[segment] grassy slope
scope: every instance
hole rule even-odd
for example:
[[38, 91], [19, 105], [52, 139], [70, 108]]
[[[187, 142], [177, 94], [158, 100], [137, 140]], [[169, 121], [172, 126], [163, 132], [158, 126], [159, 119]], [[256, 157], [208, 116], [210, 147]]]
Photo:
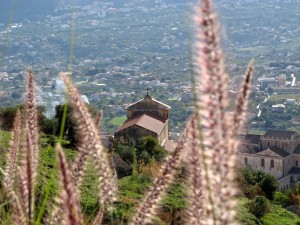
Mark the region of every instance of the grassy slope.
[[114, 126], [119, 126], [125, 122], [127, 118], [126, 116], [121, 116], [123, 117], [115, 117], [109, 121], [110, 124]]
[[[124, 219], [127, 220], [133, 212], [134, 207], [142, 199], [144, 192], [152, 182], [147, 175], [140, 174], [136, 177], [130, 176], [119, 180], [119, 200], [115, 205], [112, 217], [115, 222], [119, 222]], [[55, 196], [57, 188], [57, 171], [55, 165], [55, 152], [53, 148], [46, 143], [47, 139], [43, 138], [41, 156], [42, 162], [39, 166], [38, 188], [37, 188], [40, 198], [37, 199], [38, 203], [37, 207], [40, 207], [45, 196], [44, 193], [45, 193], [49, 183], [50, 197], [47, 203], [47, 207], [51, 204], [51, 199]], [[271, 211], [264, 216], [260, 221], [254, 216], [248, 212], [246, 206], [249, 200], [244, 198], [239, 200], [240, 204], [238, 208], [238, 216], [242, 224], [249, 225], [295, 225], [300, 224], [300, 219], [294, 214], [276, 205], [271, 205]], [[95, 176], [95, 172], [93, 167], [89, 166], [82, 188], [82, 197], [81, 202], [83, 210], [88, 217], [93, 215], [94, 211], [97, 210], [97, 180]], [[184, 198], [184, 186], [177, 184], [173, 186], [168, 197], [163, 200], [163, 207], [166, 213], [171, 208], [183, 209], [186, 205]], [[9, 137], [9, 132], [0, 131], [0, 165], [2, 169], [5, 164], [5, 159], [4, 155], [8, 145]], [[69, 161], [75, 159], [76, 152], [66, 148], [65, 153]], [[157, 220], [157, 224], [164, 224], [159, 222]]]
[[240, 205], [239, 203], [238, 210], [238, 217], [242, 225], [296, 225], [300, 224], [300, 218], [295, 214], [285, 209], [280, 206], [272, 204], [270, 204], [270, 211], [264, 215], [261, 219], [257, 219], [255, 216], [248, 212], [247, 206], [245, 206], [249, 203], [249, 199], [245, 198], [241, 198], [243, 199], [239, 199]]

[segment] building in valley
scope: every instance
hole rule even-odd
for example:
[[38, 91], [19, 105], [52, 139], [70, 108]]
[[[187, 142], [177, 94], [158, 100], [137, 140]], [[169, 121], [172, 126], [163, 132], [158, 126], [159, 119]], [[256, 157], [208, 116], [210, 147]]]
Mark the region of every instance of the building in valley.
[[117, 140], [123, 138], [124, 140], [128, 139], [132, 139], [136, 140], [144, 136], [150, 135], [158, 139], [159, 144], [165, 147], [166, 150], [171, 151], [175, 148], [175, 143], [169, 139], [169, 114], [171, 107], [161, 102], [156, 100], [149, 95], [147, 90], [147, 93], [144, 98], [126, 107], [127, 113], [127, 120], [115, 131], [114, 136]]
[[246, 135], [242, 137], [239, 157], [240, 161], [243, 166], [252, 168], [254, 170], [259, 170], [268, 173], [272, 175], [278, 180], [280, 185], [279, 190], [284, 191], [293, 185], [297, 182], [300, 182], [300, 136], [297, 132], [293, 131], [275, 130], [270, 129], [263, 135], [246, 134]]

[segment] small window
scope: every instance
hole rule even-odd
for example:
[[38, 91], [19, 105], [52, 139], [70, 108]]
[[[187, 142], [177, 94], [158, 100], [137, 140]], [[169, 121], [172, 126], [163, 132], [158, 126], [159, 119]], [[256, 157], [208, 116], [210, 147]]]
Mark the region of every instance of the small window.
[[261, 159], [261, 167], [265, 167], [265, 160], [263, 159]]
[[274, 168], [274, 160], [271, 160], [270, 165], [271, 168]]
[[295, 164], [297, 168], [298, 166], [298, 161], [296, 159], [296, 163]]
[[244, 159], [244, 164], [247, 165], [248, 165], [248, 158], [246, 156]]

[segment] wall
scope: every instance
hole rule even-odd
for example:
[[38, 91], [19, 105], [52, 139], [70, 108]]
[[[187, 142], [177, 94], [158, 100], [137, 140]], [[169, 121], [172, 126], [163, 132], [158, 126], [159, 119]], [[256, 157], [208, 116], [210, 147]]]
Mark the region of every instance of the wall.
[[291, 179], [291, 178], [290, 174], [289, 176], [287, 176], [279, 180], [278, 179], [279, 184], [279, 188], [277, 188], [281, 191], [284, 191], [291, 187], [290, 183]]
[[[272, 175], [277, 179], [283, 177], [283, 164], [282, 159], [268, 156], [260, 156], [253, 154], [241, 153], [240, 156], [240, 161], [241, 165], [250, 167], [251, 169], [256, 170], [262, 171], [266, 173], [268, 173]], [[265, 166], [263, 168], [261, 165], [261, 161], [263, 158], [265, 162]], [[274, 164], [274, 168], [271, 168], [271, 160], [273, 160]], [[247, 158], [247, 166], [245, 163], [245, 158]]]
[[142, 128], [136, 125], [129, 127], [120, 131], [115, 133], [114, 135], [116, 139], [118, 139], [122, 138], [127, 139], [131, 138], [137, 140], [142, 137], [145, 136], [150, 135], [156, 138], [158, 138], [157, 134], [148, 130], [144, 128]]

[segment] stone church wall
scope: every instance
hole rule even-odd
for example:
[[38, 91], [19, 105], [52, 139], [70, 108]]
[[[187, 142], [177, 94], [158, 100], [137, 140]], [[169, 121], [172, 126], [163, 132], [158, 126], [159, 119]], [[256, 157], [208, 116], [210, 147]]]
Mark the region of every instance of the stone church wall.
[[132, 126], [115, 133], [115, 135], [114, 135], [116, 139], [124, 138], [125, 139], [129, 139], [131, 137], [135, 137], [135, 139], [138, 139], [144, 136], [146, 136], [150, 135], [156, 138], [157, 138], [157, 135], [155, 133], [148, 130], [144, 128], [137, 126]]
[[[268, 173], [272, 175], [277, 179], [283, 176], [283, 164], [281, 159], [276, 158], [272, 157], [260, 156], [252, 154], [242, 153], [240, 155], [240, 159], [241, 165], [249, 167], [254, 170], [257, 170], [262, 171], [266, 173]], [[273, 160], [273, 163], [270, 162]], [[264, 161], [262, 164], [262, 160]]]
[[269, 147], [276, 147], [285, 151], [288, 153], [291, 153], [294, 148], [294, 143], [293, 145], [292, 141], [288, 140], [265, 139], [262, 139], [262, 149], [267, 149]]
[[291, 179], [291, 176], [289, 176], [291, 175], [287, 176], [279, 180], [278, 179], [279, 184], [279, 188], [277, 188], [281, 191], [286, 191], [289, 187], [290, 189], [291, 181], [290, 183]]
[[162, 144], [165, 140], [169, 139], [168, 134], [169, 134], [168, 129], [168, 123], [167, 123], [163, 130], [159, 135], [158, 140], [159, 138], [159, 143]]

